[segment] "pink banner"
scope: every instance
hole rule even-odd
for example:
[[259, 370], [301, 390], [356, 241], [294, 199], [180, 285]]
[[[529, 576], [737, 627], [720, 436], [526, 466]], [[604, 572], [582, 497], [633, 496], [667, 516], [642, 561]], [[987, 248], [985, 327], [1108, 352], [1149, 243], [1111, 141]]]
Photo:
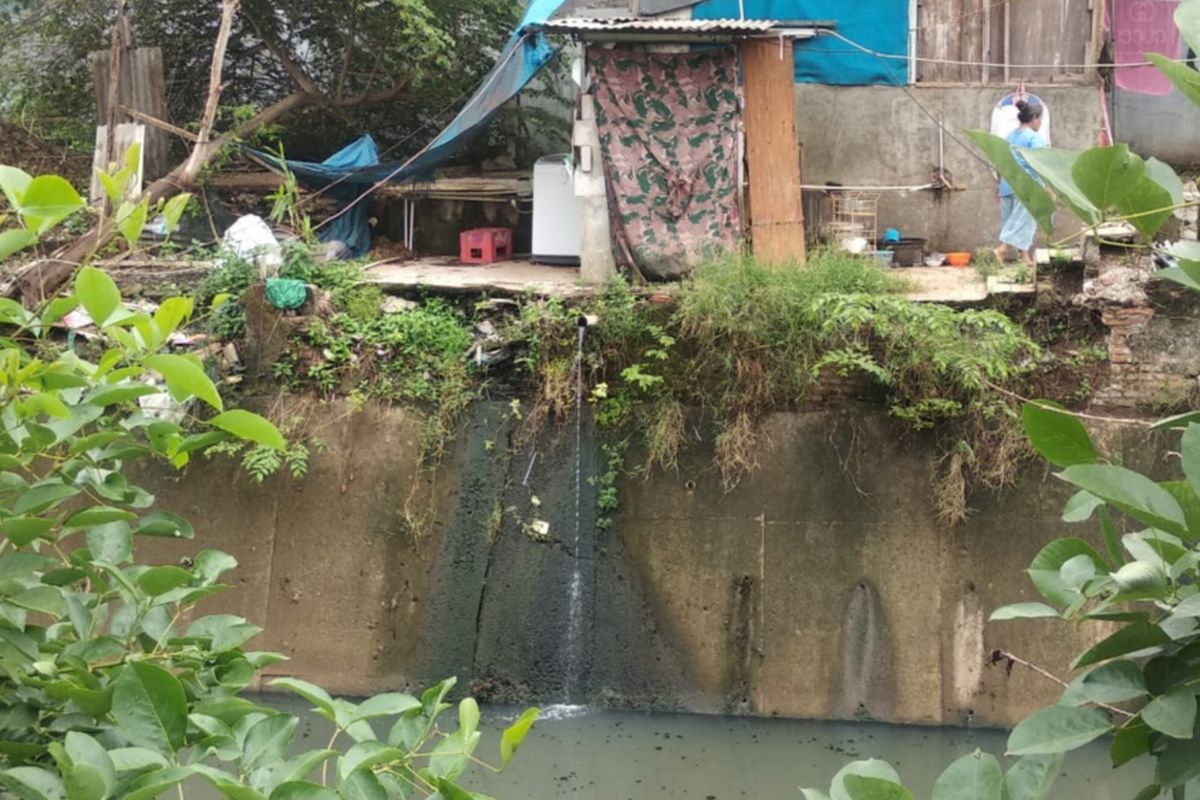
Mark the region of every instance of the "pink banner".
[[[1172, 18], [1179, 0], [1114, 0], [1114, 62], [1121, 64], [1146, 61], [1144, 53], [1153, 52], [1175, 59], [1180, 57], [1180, 36]], [[1118, 67], [1116, 71], [1116, 84], [1121, 89], [1149, 95], [1169, 95], [1173, 89], [1170, 81], [1154, 66]]]

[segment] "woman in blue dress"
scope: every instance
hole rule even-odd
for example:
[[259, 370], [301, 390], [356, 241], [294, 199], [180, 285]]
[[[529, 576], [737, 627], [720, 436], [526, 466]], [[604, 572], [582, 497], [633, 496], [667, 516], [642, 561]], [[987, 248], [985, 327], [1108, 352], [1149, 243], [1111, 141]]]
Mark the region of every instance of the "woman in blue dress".
[[[1037, 230], [1037, 222], [1015, 195], [1010, 184], [1002, 178], [999, 190], [1001, 209], [1000, 245], [994, 251], [997, 259], [1003, 264], [1008, 260], [1011, 251], [1015, 251], [1022, 262], [1030, 266], [1034, 265], [1030, 253]], [[1023, 101], [1017, 101], [1018, 119], [1021, 124], [1019, 128], [1007, 137], [1014, 156], [1020, 166], [1041, 185], [1041, 179], [1032, 169], [1019, 149], [1035, 149], [1048, 146], [1039, 132], [1042, 124], [1043, 108], [1040, 104]]]

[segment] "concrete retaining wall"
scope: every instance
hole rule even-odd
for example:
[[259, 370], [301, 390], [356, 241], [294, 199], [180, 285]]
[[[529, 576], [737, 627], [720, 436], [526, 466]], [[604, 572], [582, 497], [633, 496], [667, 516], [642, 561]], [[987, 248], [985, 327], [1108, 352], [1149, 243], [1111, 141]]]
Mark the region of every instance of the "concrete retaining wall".
[[[277, 478], [257, 487], [229, 462], [196, 463], [184, 478], [156, 481], [161, 504], [194, 520], [198, 542], [150, 542], [141, 556], [174, 560], [206, 546], [229, 550], [241, 561], [233, 591], [212, 601], [209, 610], [238, 613], [267, 627], [255, 646], [292, 656], [270, 672], [302, 676], [345, 694], [413, 688], [454, 673], [489, 698], [514, 701], [592, 701], [614, 705], [817, 718], [870, 717], [898, 722], [1008, 724], [1056, 697], [1057, 687], [1027, 673], [983, 666], [989, 650], [1003, 647], [1062, 674], [1073, 653], [1103, 632], [1041, 622], [986, 624], [994, 606], [1035, 597], [1023, 570], [1039, 548], [1056, 535], [1085, 532], [1057, 521], [1065, 493], [1038, 469], [1003, 496], [976, 498], [977, 512], [965, 526], [951, 530], [934, 521], [929, 504], [929, 443], [900, 433], [876, 407], [779, 415], [766, 426], [771, 444], [756, 475], [725, 494], [703, 447], [688, 455], [676, 473], [624, 480], [614, 526], [597, 532], [594, 512], [599, 446], [589, 423], [581, 427], [581, 492], [577, 504], [575, 432], [571, 422], [522, 446], [513, 445], [516, 422], [506, 404], [480, 404], [435, 476], [419, 472], [415, 460], [421, 425], [402, 411], [325, 409], [327, 451], [316, 456], [306, 481]], [[575, 635], [568, 610], [574, 601], [580, 614]], [[1125, 446], [1125, 463], [1137, 463], [1136, 451]]]

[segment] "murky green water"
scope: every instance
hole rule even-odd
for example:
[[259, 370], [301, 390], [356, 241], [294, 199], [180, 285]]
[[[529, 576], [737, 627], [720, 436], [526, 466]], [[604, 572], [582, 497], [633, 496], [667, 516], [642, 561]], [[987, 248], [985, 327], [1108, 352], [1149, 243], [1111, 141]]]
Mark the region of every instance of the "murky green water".
[[[691, 715], [551, 709], [548, 717], [538, 722], [510, 769], [500, 776], [476, 770], [463, 785], [502, 800], [573, 798], [577, 800], [651, 800], [657, 798], [695, 798], [699, 800], [736, 800], [740, 798], [800, 798], [799, 785], [826, 788], [836, 771], [851, 759], [880, 757], [892, 762], [918, 798], [927, 798], [938, 773], [956, 757], [978, 748], [998, 754], [1003, 752], [1006, 733], [990, 730], [945, 729], [849, 723], [829, 723]], [[1070, 754], [1053, 796], [1057, 800], [1128, 800], [1150, 781], [1149, 769], [1110, 770], [1106, 742]], [[519, 709], [489, 708], [484, 710], [485, 737], [479, 756], [490, 763], [497, 763], [498, 732], [519, 713]], [[330, 731], [325, 721], [306, 714], [297, 739], [303, 749], [323, 747]], [[289, 702], [288, 711], [300, 710]]]

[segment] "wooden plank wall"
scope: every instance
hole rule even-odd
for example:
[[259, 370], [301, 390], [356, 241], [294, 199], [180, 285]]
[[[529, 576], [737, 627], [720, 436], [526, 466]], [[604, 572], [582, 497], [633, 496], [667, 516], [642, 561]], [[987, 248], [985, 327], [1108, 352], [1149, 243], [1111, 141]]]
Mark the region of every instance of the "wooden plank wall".
[[[168, 113], [162, 50], [158, 48], [137, 48], [129, 51], [120, 83], [120, 104], [161, 120], [168, 121]], [[146, 179], [153, 180], [166, 175], [171, 166], [170, 155], [171, 135], [158, 128], [147, 126], [144, 158]], [[109, 70], [109, 52], [93, 52], [93, 76], [98, 120], [101, 126], [107, 117]], [[118, 115], [118, 120], [128, 120], [124, 115]]]
[[1077, 83], [1089, 77], [1084, 70], [1068, 66], [1088, 63], [1093, 35], [1093, 16], [1102, 6], [1101, 0], [921, 0], [918, 6], [918, 56], [927, 58], [1015, 65], [1022, 64], [1069, 65], [1035, 69], [971, 66], [922, 62], [918, 63], [918, 81], [929, 83], [982, 83], [1005, 84], [1020, 79], [1038, 83]]
[[761, 261], [780, 265], [803, 262], [805, 255], [804, 223], [801, 193], [800, 155], [796, 132], [796, 101], [793, 44], [791, 39], [772, 40], [750, 39], [741, 44], [744, 75], [745, 110], [744, 117], [746, 137], [751, 234], [754, 256]]

